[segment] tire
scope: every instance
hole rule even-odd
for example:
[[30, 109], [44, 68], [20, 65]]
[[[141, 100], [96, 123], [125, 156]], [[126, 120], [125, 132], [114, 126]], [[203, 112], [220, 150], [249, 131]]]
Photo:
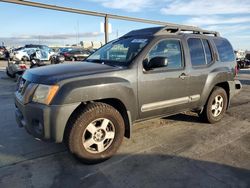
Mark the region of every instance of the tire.
[[203, 111], [200, 115], [201, 119], [206, 122], [213, 124], [219, 122], [223, 117], [226, 111], [228, 102], [228, 97], [226, 92], [223, 88], [219, 87], [216, 86], [213, 90], [205, 106]]
[[125, 130], [125, 126], [124, 121], [121, 115], [116, 109], [111, 106], [107, 104], [101, 103], [91, 103], [83, 110], [77, 113], [75, 117], [70, 122], [70, 128], [65, 131], [69, 131], [66, 134], [66, 139], [70, 152], [83, 162], [87, 164], [94, 164], [105, 161], [114, 155], [118, 149], [122, 142], [124, 135]]
[[52, 64], [56, 64], [56, 62], [55, 58], [51, 58], [50, 63]]
[[242, 65], [243, 70], [245, 67], [246, 69], [246, 65], [245, 61]]
[[8, 77], [9, 76], [11, 78], [15, 78], [15, 74], [13, 75], [9, 73], [8, 69], [6, 69], [6, 73]]
[[24, 61], [24, 62], [28, 61], [28, 57], [24, 56], [22, 57], [22, 61]]

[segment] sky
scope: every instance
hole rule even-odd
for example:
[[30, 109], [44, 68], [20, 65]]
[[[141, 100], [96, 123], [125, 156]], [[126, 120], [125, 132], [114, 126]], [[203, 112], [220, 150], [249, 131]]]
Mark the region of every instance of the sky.
[[[227, 37], [235, 49], [246, 49], [250, 50], [250, 0], [193, 0], [70, 0], [38, 0], [37, 2], [80, 9], [141, 18], [195, 26], [205, 29], [219, 31], [223, 37]], [[41, 43], [51, 45], [57, 45], [74, 44], [80, 41], [104, 41], [104, 35], [101, 30], [101, 22], [103, 22], [103, 18], [89, 16], [30, 7], [0, 2], [0, 43], [3, 42], [7, 45], [12, 46], [22, 45], [28, 43]], [[155, 25], [146, 24], [134, 22], [116, 20], [110, 19], [112, 30], [110, 34], [110, 40], [114, 39], [123, 35], [131, 30], [136, 29], [155, 26]]]

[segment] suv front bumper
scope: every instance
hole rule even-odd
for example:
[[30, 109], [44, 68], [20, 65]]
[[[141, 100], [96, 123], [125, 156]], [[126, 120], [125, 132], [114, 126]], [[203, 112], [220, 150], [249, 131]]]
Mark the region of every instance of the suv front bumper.
[[43, 140], [47, 140], [59, 143], [63, 141], [64, 131], [67, 124], [69, 118], [74, 111], [79, 105], [80, 103], [75, 104], [63, 105], [51, 105], [49, 106], [32, 102], [24, 105], [16, 97], [15, 101], [16, 109], [15, 113], [17, 122], [20, 127], [25, 127], [28, 133], [29, 133], [35, 137]]

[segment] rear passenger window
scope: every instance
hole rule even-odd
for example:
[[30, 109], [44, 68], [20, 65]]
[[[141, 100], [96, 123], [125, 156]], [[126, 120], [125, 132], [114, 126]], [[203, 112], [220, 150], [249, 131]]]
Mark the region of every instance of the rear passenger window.
[[193, 66], [199, 66], [206, 65], [205, 55], [204, 52], [202, 43], [200, 39], [196, 38], [192, 38], [188, 39], [188, 44], [190, 52], [191, 60], [191, 62]]
[[227, 62], [234, 61], [235, 59], [235, 57], [233, 49], [230, 43], [225, 39], [217, 38], [219, 39], [214, 39], [214, 42], [216, 46], [217, 50], [219, 54], [220, 61], [223, 62]]
[[210, 64], [212, 61], [212, 55], [210, 46], [208, 40], [204, 39], [202, 39], [205, 51], [206, 56], [207, 64]]

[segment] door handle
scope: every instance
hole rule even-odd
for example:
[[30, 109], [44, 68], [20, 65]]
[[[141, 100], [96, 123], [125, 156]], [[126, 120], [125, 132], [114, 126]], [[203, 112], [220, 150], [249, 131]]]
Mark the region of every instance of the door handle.
[[184, 73], [183, 73], [178, 77], [183, 80], [186, 78], [190, 77], [190, 76]]

